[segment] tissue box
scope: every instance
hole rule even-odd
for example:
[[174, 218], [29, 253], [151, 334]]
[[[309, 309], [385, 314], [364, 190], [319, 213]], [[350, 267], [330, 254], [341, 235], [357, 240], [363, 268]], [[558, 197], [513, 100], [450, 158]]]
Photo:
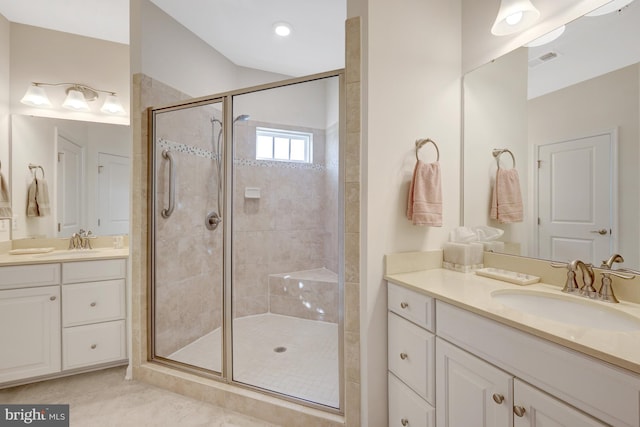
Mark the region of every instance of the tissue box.
[[484, 244], [475, 242], [471, 243], [464, 243], [448, 242], [443, 245], [443, 267], [459, 271], [468, 272], [479, 268], [483, 268], [483, 260]]

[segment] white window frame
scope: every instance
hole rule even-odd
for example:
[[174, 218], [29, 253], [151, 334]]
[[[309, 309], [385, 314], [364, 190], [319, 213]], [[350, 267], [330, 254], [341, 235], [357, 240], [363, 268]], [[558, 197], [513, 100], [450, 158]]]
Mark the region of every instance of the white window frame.
[[[257, 127], [256, 130], [256, 160], [264, 160], [297, 163], [313, 163], [313, 134], [309, 132], [304, 132], [271, 128]], [[275, 150], [274, 144], [275, 138], [283, 138], [289, 140], [289, 158], [285, 159], [274, 158], [273, 154]], [[271, 138], [272, 142], [272, 157], [258, 157], [258, 149], [257, 145], [259, 136], [266, 136]], [[303, 140], [305, 144], [304, 149], [304, 160], [291, 160], [291, 139]]]

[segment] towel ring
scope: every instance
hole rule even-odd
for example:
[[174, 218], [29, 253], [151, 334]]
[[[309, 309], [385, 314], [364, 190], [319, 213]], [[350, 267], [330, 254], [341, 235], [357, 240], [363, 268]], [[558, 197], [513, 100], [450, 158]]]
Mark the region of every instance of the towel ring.
[[416, 160], [419, 160], [418, 153], [419, 150], [425, 145], [429, 143], [433, 144], [436, 150], [437, 156], [437, 160], [435, 161], [439, 161], [439, 149], [437, 145], [434, 141], [429, 138], [425, 138], [427, 139], [420, 139], [416, 140], [415, 145], [415, 150]]
[[33, 174], [35, 179], [36, 177], [37, 179], [37, 170], [35, 172], [32, 170], [36, 169], [41, 169], [40, 170], [42, 173], [42, 177], [41, 179], [45, 180], [45, 173], [43, 167], [39, 165], [29, 164], [28, 167]]
[[514, 156], [512, 152], [508, 149], [493, 149], [492, 154], [496, 159], [498, 169], [500, 169], [500, 157], [504, 152], [509, 153], [512, 159], [513, 164], [512, 168], [516, 168], [516, 161]]

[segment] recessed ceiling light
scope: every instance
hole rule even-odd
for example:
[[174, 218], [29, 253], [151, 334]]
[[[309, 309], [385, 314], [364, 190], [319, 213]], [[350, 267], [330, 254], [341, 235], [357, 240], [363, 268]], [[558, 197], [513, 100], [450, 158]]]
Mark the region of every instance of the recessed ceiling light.
[[290, 35], [292, 30], [291, 26], [286, 23], [281, 22], [274, 24], [274, 26], [273, 26], [275, 34], [282, 37], [286, 37]]

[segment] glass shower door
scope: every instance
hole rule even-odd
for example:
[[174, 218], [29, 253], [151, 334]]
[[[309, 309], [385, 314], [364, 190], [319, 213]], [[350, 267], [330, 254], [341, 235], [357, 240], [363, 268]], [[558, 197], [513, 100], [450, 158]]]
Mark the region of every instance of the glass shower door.
[[340, 256], [341, 204], [340, 178], [339, 77], [333, 76], [233, 96], [232, 264], [232, 309], [233, 381], [300, 400], [340, 409], [342, 320], [341, 309], [343, 292]]
[[152, 358], [216, 373], [222, 373], [223, 309], [223, 228], [221, 221], [223, 207], [221, 190], [223, 177], [221, 164], [223, 139], [222, 122], [222, 99], [187, 107], [153, 110], [152, 123], [153, 135], [152, 139], [153, 179], [152, 189], [154, 196], [152, 219], [152, 284]]

